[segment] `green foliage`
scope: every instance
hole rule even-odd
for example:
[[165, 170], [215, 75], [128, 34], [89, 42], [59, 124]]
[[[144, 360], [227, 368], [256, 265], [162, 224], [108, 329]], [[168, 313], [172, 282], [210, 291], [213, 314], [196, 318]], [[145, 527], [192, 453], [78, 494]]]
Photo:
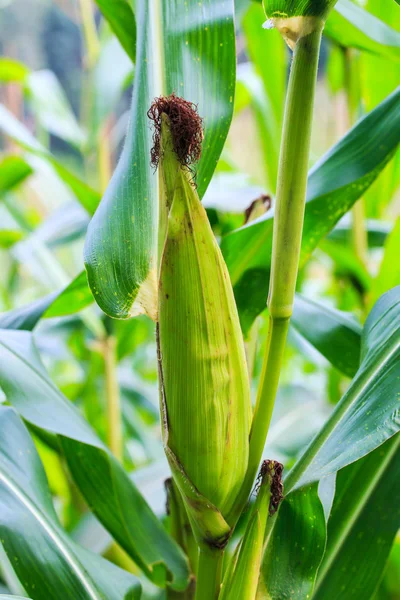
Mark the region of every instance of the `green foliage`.
[[[223, 600], [335, 599], [397, 600], [399, 584], [399, 397], [400, 393], [399, 182], [399, 12], [395, 2], [334, 0], [202, 1], [78, 0], [78, 13], [46, 3], [33, 13], [19, 3], [8, 3], [1, 13], [0, 44], [7, 56], [0, 59], [0, 262], [0, 599]], [[150, 163], [153, 133], [147, 113], [155, 97], [172, 93], [196, 104], [205, 129], [201, 158], [189, 170], [180, 166], [162, 143], [159, 174]], [[254, 482], [261, 456], [285, 464], [284, 491], [261, 476]], [[323, 53], [319, 62], [310, 152], [308, 148], [318, 44], [323, 24]], [[365, 248], [360, 254], [354, 231], [361, 231]], [[176, 480], [168, 485], [168, 507], [163, 483], [172, 474]], [[164, 394], [159, 411], [158, 378]], [[285, 110], [289, 67], [291, 83]], [[308, 166], [307, 196], [302, 224]]]

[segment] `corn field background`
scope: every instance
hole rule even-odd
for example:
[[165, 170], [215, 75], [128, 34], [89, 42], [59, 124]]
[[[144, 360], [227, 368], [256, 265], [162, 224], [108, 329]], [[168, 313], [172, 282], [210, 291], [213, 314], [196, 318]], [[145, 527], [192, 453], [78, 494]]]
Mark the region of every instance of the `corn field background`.
[[[194, 104], [203, 122], [202, 152], [190, 174], [229, 273], [243, 337], [252, 406], [262, 385], [271, 306], [267, 307], [271, 270], [279, 156], [292, 51], [276, 27], [270, 30], [262, 3], [248, 0], [0, 0], [0, 598], [24, 597], [33, 600], [190, 600], [196, 575], [197, 547], [192, 536], [181, 533], [191, 527], [177, 487], [169, 481], [171, 460], [165, 457], [159, 405], [159, 362], [170, 350], [175, 376], [163, 375], [169, 391], [187, 371], [187, 403], [196, 396], [195, 371], [180, 353], [174, 336], [182, 313], [149, 298], [156, 278], [159, 181], [151, 156], [154, 130], [147, 114], [155, 98], [175, 94]], [[328, 16], [322, 38], [312, 124], [306, 204], [293, 311], [278, 371], [279, 385], [262, 457], [284, 464], [284, 474], [297, 464], [284, 483], [287, 493], [266, 537], [257, 595], [229, 593], [229, 567], [240, 539], [248, 531], [257, 491], [253, 473], [250, 499], [233, 519], [221, 568], [226, 580], [220, 600], [307, 600], [400, 600], [400, 384], [400, 7], [395, 0], [339, 0]], [[310, 464], [297, 461], [320, 431], [327, 432]], [[241, 384], [239, 358], [231, 376], [233, 393]], [[174, 274], [168, 273], [157, 286], [167, 288]], [[239, 459], [232, 454], [229, 470], [239, 469]], [[155, 320], [162, 334], [158, 355]]]

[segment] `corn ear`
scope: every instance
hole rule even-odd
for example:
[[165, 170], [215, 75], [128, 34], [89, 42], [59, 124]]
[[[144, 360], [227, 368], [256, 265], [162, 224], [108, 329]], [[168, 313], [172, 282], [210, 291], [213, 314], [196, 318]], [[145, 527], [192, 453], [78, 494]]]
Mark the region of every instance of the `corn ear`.
[[247, 468], [251, 409], [249, 384], [242, 336], [230, 278], [204, 209], [200, 202], [189, 170], [181, 164], [175, 155], [168, 117], [162, 114], [161, 154], [159, 163], [161, 196], [160, 216], [161, 248], [160, 257], [158, 342], [164, 445], [174, 478], [184, 499], [197, 540], [223, 545], [228, 538], [232, 526], [224, 520], [234, 502]]

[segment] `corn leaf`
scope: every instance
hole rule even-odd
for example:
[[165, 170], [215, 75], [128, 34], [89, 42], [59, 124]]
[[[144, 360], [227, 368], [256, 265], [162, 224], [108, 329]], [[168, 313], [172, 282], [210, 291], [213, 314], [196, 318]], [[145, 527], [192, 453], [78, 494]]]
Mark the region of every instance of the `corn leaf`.
[[43, 158], [49, 162], [61, 179], [65, 182], [75, 195], [84, 208], [91, 214], [93, 214], [99, 202], [100, 197], [98, 193], [72, 173], [47, 150], [41, 145], [25, 126], [11, 113], [2, 105], [0, 105], [0, 129], [10, 138], [23, 148], [31, 153]]
[[205, 132], [202, 157], [197, 167], [197, 183], [200, 196], [204, 194], [214, 170], [225, 140], [232, 115], [235, 79], [235, 42], [233, 20], [233, 2], [207, 0], [200, 3], [188, 3], [184, 6], [177, 0], [157, 3], [141, 0], [137, 4], [138, 41], [137, 48], [137, 63], [131, 112], [131, 122], [120, 161], [100, 206], [88, 229], [85, 253], [85, 260], [90, 286], [99, 305], [110, 317], [123, 318], [145, 312], [154, 318], [156, 311], [156, 245], [157, 233], [158, 179], [150, 164], [150, 149], [152, 145], [152, 132], [146, 115], [155, 96], [174, 92], [197, 104], [200, 115], [204, 118]]
[[124, 49], [133, 62], [135, 62], [136, 56], [136, 23], [135, 16], [130, 3], [128, 0], [95, 0], [102, 13]]
[[330, 15], [325, 25], [324, 34], [340, 45], [346, 47], [351, 47], [390, 58], [393, 60], [400, 61], [400, 33], [393, 29], [384, 22], [350, 0], [339, 0], [339, 1]]
[[[372, 183], [393, 155], [400, 141], [400, 87], [375, 109], [357, 123], [355, 127], [318, 161], [309, 173], [307, 197], [300, 261], [303, 265], [318, 244], [334, 227], [339, 220]], [[222, 241], [221, 248], [229, 270], [234, 289], [240, 315], [247, 310], [247, 324], [251, 324], [253, 318], [265, 308], [265, 300], [268, 294], [268, 270], [270, 266], [272, 245], [273, 211], [269, 211], [266, 215], [225, 236]], [[258, 277], [257, 300], [253, 299], [250, 292], [252, 283], [253, 274]], [[264, 270], [263, 279], [259, 269]]]
[[32, 174], [33, 170], [27, 162], [18, 156], [8, 155], [0, 162], [0, 198], [8, 191], [19, 185], [21, 183]]
[[[111, 564], [102, 558], [76, 545], [61, 528], [54, 509], [44, 469], [28, 432], [14, 411], [8, 407], [0, 407], [0, 421], [2, 433], [0, 445], [0, 531], [2, 544], [18, 577], [33, 600], [58, 600], [62, 588], [62, 597], [71, 600], [104, 600], [105, 596], [109, 600], [139, 599], [141, 594], [140, 585], [136, 578]], [[43, 578], [43, 569], [47, 574]]]
[[349, 388], [323, 427], [294, 466], [286, 479], [287, 489], [297, 488], [332, 474], [368, 454], [398, 432], [400, 428], [399, 408], [400, 380], [400, 285], [380, 298], [370, 313], [363, 329], [361, 349], [361, 365]]
[[326, 538], [326, 529], [323, 508], [318, 495], [318, 485], [314, 484], [297, 490], [289, 495], [282, 503], [264, 555], [257, 594], [257, 600], [281, 600], [286, 597], [295, 600], [306, 600], [311, 597], [318, 567], [323, 557]]
[[295, 329], [340, 371], [349, 377], [353, 377], [359, 368], [361, 344], [361, 334], [362, 328], [352, 316], [348, 314], [313, 301], [296, 293], [293, 315], [290, 323]]
[[313, 598], [319, 600], [334, 597], [340, 590], [340, 597], [344, 600], [364, 600], [372, 597], [381, 578], [391, 548], [400, 524], [400, 488], [398, 484], [400, 476], [400, 435], [398, 434], [362, 459], [340, 471], [337, 476], [335, 497], [328, 525], [326, 552], [319, 570], [317, 582]]
[[47, 432], [57, 435], [73, 477], [80, 490], [97, 517], [153, 581], [162, 586], [169, 580], [174, 588], [181, 589], [187, 585], [188, 570], [185, 558], [153, 513], [117, 460], [113, 457], [72, 404], [66, 399], [49, 378], [40, 360], [31, 333], [24, 331], [0, 330], [0, 383], [9, 401], [26, 421]]

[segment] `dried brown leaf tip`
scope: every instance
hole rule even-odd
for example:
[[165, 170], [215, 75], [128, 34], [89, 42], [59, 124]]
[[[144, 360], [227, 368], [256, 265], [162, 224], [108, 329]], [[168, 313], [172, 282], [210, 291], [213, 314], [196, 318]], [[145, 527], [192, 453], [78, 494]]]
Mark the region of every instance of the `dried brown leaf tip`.
[[162, 114], [168, 115], [173, 146], [174, 151], [180, 163], [184, 166], [189, 166], [199, 160], [201, 153], [201, 147], [203, 139], [203, 123], [201, 118], [198, 113], [196, 105], [179, 97], [173, 93], [167, 97], [162, 96], [154, 100], [147, 114], [154, 126], [153, 141], [153, 146], [151, 150], [151, 164], [156, 169], [159, 163], [161, 150], [161, 132]]
[[266, 477], [270, 483], [271, 495], [270, 499], [269, 512], [270, 516], [276, 513], [283, 498], [283, 487], [282, 478], [283, 466], [280, 462], [272, 460], [265, 460], [262, 464], [258, 478], [258, 484], [261, 485], [265, 480]]

